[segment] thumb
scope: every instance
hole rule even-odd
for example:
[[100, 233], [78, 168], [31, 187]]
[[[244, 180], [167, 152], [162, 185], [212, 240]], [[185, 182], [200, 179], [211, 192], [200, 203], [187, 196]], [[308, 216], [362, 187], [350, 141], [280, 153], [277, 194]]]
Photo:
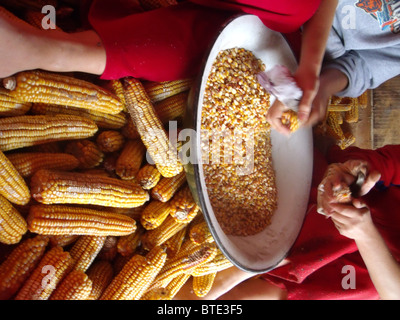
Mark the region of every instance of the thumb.
[[377, 171], [372, 171], [372, 172], [368, 174], [366, 181], [364, 183], [361, 188], [360, 194], [363, 195], [367, 194], [381, 178], [381, 174]]

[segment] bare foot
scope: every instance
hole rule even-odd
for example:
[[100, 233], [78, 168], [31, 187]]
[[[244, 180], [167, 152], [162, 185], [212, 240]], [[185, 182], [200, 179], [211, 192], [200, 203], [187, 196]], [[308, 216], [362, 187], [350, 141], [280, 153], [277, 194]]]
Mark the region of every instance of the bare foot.
[[0, 28], [2, 31], [0, 34], [0, 43], [2, 44], [0, 47], [0, 78], [6, 77], [23, 70], [30, 69], [33, 55], [30, 38], [38, 31], [35, 28], [24, 21], [16, 17], [5, 9], [0, 6]]

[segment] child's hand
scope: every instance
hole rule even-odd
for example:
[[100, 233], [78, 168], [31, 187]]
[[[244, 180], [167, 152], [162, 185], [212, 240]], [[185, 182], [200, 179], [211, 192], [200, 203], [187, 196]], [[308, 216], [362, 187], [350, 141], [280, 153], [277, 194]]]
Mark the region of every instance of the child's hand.
[[266, 116], [267, 121], [269, 122], [272, 128], [284, 135], [289, 136], [291, 132], [289, 128], [282, 124], [282, 113], [288, 109], [283, 103], [278, 100], [275, 100], [272, 106], [270, 106], [269, 110]]

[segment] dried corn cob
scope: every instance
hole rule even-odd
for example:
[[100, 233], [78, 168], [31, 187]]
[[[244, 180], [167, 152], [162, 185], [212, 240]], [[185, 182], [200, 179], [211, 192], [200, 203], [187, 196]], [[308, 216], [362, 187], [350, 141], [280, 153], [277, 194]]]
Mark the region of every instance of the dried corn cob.
[[163, 247], [166, 248], [166, 253], [167, 251], [168, 258], [174, 257], [179, 251], [186, 236], [187, 228], [188, 227], [185, 227], [167, 240], [163, 243]]
[[171, 216], [167, 216], [163, 223], [157, 228], [153, 230], [150, 230], [145, 233], [142, 238], [142, 244], [145, 249], [149, 250], [155, 246], [163, 244], [167, 240], [178, 232], [186, 227], [188, 225], [185, 223], [179, 223], [174, 220]]
[[334, 112], [329, 112], [328, 115], [326, 125], [327, 123], [327, 133], [337, 140], [341, 140], [344, 139], [344, 134], [342, 129], [339, 123], [338, 117], [338, 113]]
[[144, 231], [145, 230], [139, 226], [141, 225], [138, 225], [138, 227], [136, 231], [130, 235], [124, 236], [119, 237], [117, 245], [117, 252], [123, 256], [131, 256], [135, 251], [139, 245], [141, 240], [141, 236], [143, 235]]
[[65, 152], [74, 156], [79, 162], [79, 168], [85, 169], [89, 168], [93, 168], [99, 165], [103, 160], [104, 154], [96, 144], [89, 140], [85, 139], [83, 140], [79, 140], [68, 142], [65, 148]]
[[87, 299], [90, 300], [97, 300], [101, 295], [109, 284], [111, 283], [113, 276], [113, 268], [110, 262], [104, 260], [100, 260], [93, 263], [91, 267], [88, 269], [87, 274], [89, 278], [92, 282], [92, 289], [90, 294]]
[[151, 200], [142, 212], [140, 221], [142, 226], [147, 230], [152, 230], [160, 226], [164, 221], [170, 212], [170, 207], [169, 203], [162, 202], [155, 200]]
[[185, 249], [182, 248], [180, 252], [176, 256], [172, 258], [167, 260], [164, 266], [159, 273], [152, 284], [151, 289], [158, 287], [165, 287], [173, 279], [179, 275], [184, 274], [190, 274], [194, 269], [211, 260], [215, 257], [217, 252], [217, 248], [214, 243], [208, 243], [198, 246], [189, 246]]
[[21, 215], [12, 205], [7, 199], [0, 195], [0, 242], [7, 244], [14, 244], [19, 242], [24, 234], [27, 232], [27, 224], [25, 220]]
[[229, 268], [233, 266], [233, 265], [225, 256], [222, 252], [221, 250], [217, 249], [217, 253], [213, 259], [201, 265], [193, 270], [191, 274], [194, 276], [199, 276], [206, 275], [212, 273], [221, 271]]
[[31, 109], [32, 103], [30, 103], [22, 102], [18, 100], [11, 96], [8, 90], [1, 88], [0, 89], [0, 116], [15, 116], [22, 115], [26, 113]]
[[77, 241], [80, 236], [78, 235], [58, 235], [54, 236], [50, 236], [50, 244], [52, 247], [57, 246], [65, 247], [66, 246], [70, 245], [76, 241]]
[[170, 211], [170, 215], [178, 222], [183, 222], [187, 223], [191, 222], [198, 213], [200, 208], [193, 199], [192, 194], [188, 185], [186, 185], [175, 194], [173, 198], [169, 201]]
[[18, 291], [42, 257], [44, 253], [49, 240], [47, 236], [37, 236], [32, 238], [31, 238], [24, 241], [15, 248], [7, 258], [0, 266], [0, 300], [8, 300]]
[[102, 248], [105, 242], [106, 236], [87, 236], [83, 235], [74, 244], [70, 250], [71, 257], [73, 258], [75, 263], [74, 266], [74, 270], [79, 270], [85, 272], [90, 266]]
[[66, 171], [70, 171], [77, 168], [79, 166], [79, 162], [77, 158], [72, 155], [65, 153], [42, 153], [40, 152], [28, 153], [14, 153], [7, 156], [8, 158], [19, 173], [23, 178], [27, 178], [32, 176], [35, 172], [41, 169], [50, 169]]
[[357, 98], [357, 102], [360, 108], [364, 109], [365, 108], [368, 106], [369, 98], [370, 94], [370, 90], [366, 90], [364, 93]]
[[152, 189], [155, 185], [156, 186], [159, 181], [161, 177], [161, 175], [158, 170], [154, 165], [149, 164], [145, 164], [139, 171], [136, 176], [136, 179], [143, 189], [148, 190]]
[[169, 298], [171, 301], [183, 286], [189, 279], [192, 276], [189, 274], [184, 273], [177, 276], [170, 281], [166, 287], [166, 288], [169, 292]]
[[25, 115], [21, 116], [0, 119], [0, 134], [2, 138], [0, 141], [0, 149], [4, 151], [36, 145], [54, 141], [78, 139], [86, 138], [94, 135], [98, 129], [92, 120], [77, 116], [65, 115], [57, 115], [53, 116], [43, 115]]
[[5, 79], [4, 86], [10, 90], [10, 94], [19, 100], [27, 102], [43, 103], [73, 106], [113, 114], [117, 114], [123, 110], [123, 106], [119, 99], [112, 93], [98, 86], [86, 81], [66, 76], [39, 70], [25, 71], [19, 73], [14, 76]]
[[30, 110], [32, 114], [41, 115], [50, 115], [65, 114], [70, 115], [81, 116], [92, 120], [99, 128], [108, 129], [120, 129], [126, 125], [127, 121], [126, 114], [122, 112], [117, 114], [113, 114], [100, 112], [95, 110], [90, 110], [79, 108], [59, 105], [39, 103], [34, 103]]
[[188, 93], [184, 92], [173, 96], [154, 104], [154, 108], [157, 115], [162, 123], [164, 124], [171, 120], [173, 120], [183, 116], [186, 110], [187, 105]]
[[109, 153], [110, 152], [114, 152], [120, 150], [123, 146], [125, 142], [125, 138], [124, 137], [120, 132], [113, 130], [102, 131], [98, 136], [97, 135], [96, 142], [98, 146], [101, 151]]
[[144, 82], [143, 85], [152, 103], [156, 103], [157, 102], [165, 99], [182, 92], [187, 91], [190, 89], [193, 83], [193, 79], [184, 79], [180, 80], [169, 81], [159, 82]]
[[140, 138], [140, 135], [134, 123], [130, 118], [126, 123], [121, 129], [121, 132], [124, 137], [132, 140]]
[[136, 230], [136, 221], [128, 217], [120, 214], [86, 208], [62, 206], [58, 205], [32, 205], [27, 220], [29, 230], [34, 233], [52, 235], [61, 235], [72, 234], [81, 235], [104, 236], [113, 235], [117, 236], [130, 234]]
[[145, 292], [165, 263], [166, 257], [166, 253], [159, 247], [154, 247], [146, 256], [136, 255], [128, 261], [118, 275], [114, 278], [101, 297], [100, 300], [139, 300]]
[[189, 230], [189, 237], [191, 241], [197, 244], [201, 244], [207, 242], [211, 242], [215, 241], [209, 229], [207, 222], [204, 220], [201, 222], [193, 225]]
[[117, 160], [115, 172], [121, 179], [128, 180], [135, 178], [138, 172], [145, 157], [146, 149], [144, 145], [140, 139], [134, 140], [128, 140], [125, 144]]
[[354, 143], [356, 139], [352, 133], [350, 132], [345, 132], [344, 134], [344, 138], [342, 140], [338, 141], [337, 142], [337, 143], [342, 150], [346, 149], [348, 147]]
[[355, 101], [352, 106], [350, 110], [344, 113], [344, 121], [346, 121], [348, 123], [354, 123], [358, 122], [359, 118], [359, 107], [357, 103]]
[[73, 261], [69, 253], [64, 251], [61, 247], [54, 247], [45, 254], [37, 266], [21, 288], [15, 298], [15, 300], [47, 300], [63, 277], [71, 270]]
[[161, 122], [154, 110], [154, 108], [142, 84], [139, 80], [132, 78], [125, 78], [123, 83], [125, 99], [127, 104], [127, 108], [143, 142], [146, 147], [148, 152], [155, 164], [157, 168], [164, 177], [172, 177], [182, 172], [183, 167], [178, 157], [177, 150], [172, 145], [169, 140]]
[[99, 253], [98, 256], [99, 259], [104, 260], [112, 261], [115, 257], [117, 253], [117, 249], [118, 239], [116, 236], [107, 236], [105, 240], [104, 244]]
[[155, 288], [155, 289], [148, 291], [142, 296], [140, 300], [171, 300], [170, 295], [171, 297], [171, 295], [170, 291], [166, 288]]
[[48, 300], [86, 300], [89, 296], [91, 292], [92, 288], [92, 282], [89, 278], [83, 271], [77, 270], [73, 270], [68, 273], [54, 291]]
[[31, 189], [32, 197], [39, 202], [46, 204], [68, 203], [73, 204], [86, 204], [99, 205], [109, 207], [125, 207], [129, 208], [141, 206], [150, 199], [148, 193], [144, 190], [135, 181], [126, 181], [114, 178], [75, 172], [67, 172], [44, 170], [40, 170], [33, 175], [31, 182]]
[[206, 275], [193, 277], [193, 292], [199, 297], [203, 297], [207, 295], [211, 289], [215, 279], [217, 273], [213, 272]]
[[281, 121], [283, 125], [287, 127], [291, 132], [295, 132], [300, 126], [300, 122], [297, 115], [297, 112], [294, 111], [290, 109], [282, 113], [282, 117]]
[[114, 80], [110, 80], [110, 85], [114, 94], [116, 95], [121, 102], [124, 108], [125, 111], [126, 107], [126, 102], [125, 100], [123, 87], [121, 81], [118, 79], [112, 79]]
[[29, 202], [31, 197], [29, 189], [24, 180], [17, 170], [3, 152], [0, 151], [0, 195], [4, 196], [8, 200], [13, 203], [21, 205], [25, 205]]
[[186, 177], [185, 172], [182, 172], [177, 175], [173, 177], [167, 178], [166, 177], [162, 177], [158, 183], [151, 191], [151, 197], [157, 200], [162, 202], [166, 202], [170, 200], [178, 190], [181, 186], [183, 186], [186, 181]]

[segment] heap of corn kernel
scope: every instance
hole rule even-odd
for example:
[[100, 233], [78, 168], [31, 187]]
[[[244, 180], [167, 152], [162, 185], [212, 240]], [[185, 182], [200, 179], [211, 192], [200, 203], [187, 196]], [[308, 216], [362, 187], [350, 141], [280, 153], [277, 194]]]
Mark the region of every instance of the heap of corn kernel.
[[277, 193], [275, 183], [275, 173], [273, 168], [271, 152], [270, 126], [265, 117], [269, 107], [269, 94], [261, 87], [255, 75], [265, 69], [262, 61], [256, 58], [252, 52], [241, 48], [234, 48], [220, 51], [213, 64], [205, 89], [202, 113], [202, 157], [205, 180], [210, 201], [217, 219], [225, 234], [241, 236], [253, 235], [265, 229], [269, 224], [277, 203]]

